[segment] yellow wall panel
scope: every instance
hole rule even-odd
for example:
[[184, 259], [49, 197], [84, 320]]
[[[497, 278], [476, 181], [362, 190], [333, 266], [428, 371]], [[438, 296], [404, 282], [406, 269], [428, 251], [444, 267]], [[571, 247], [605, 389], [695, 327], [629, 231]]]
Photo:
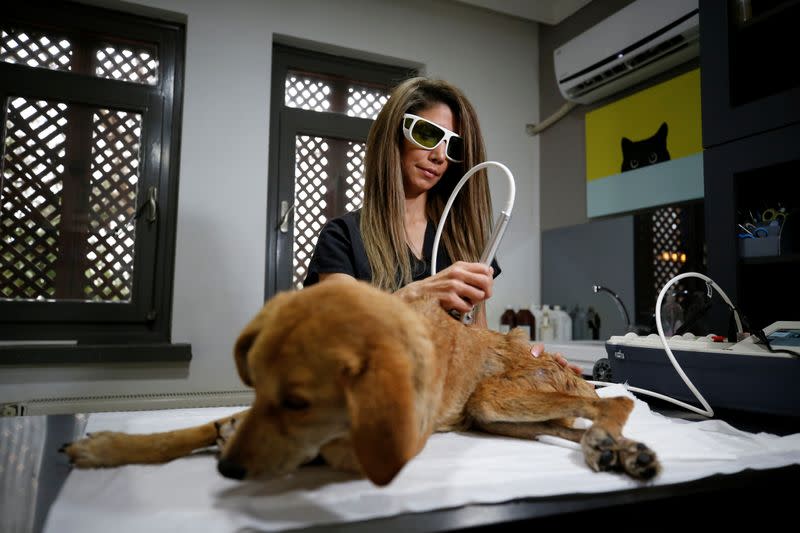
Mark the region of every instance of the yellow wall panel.
[[[587, 182], [622, 173], [623, 164], [622, 139], [626, 138], [636, 143], [655, 136], [663, 123], [667, 123], [666, 146], [671, 161], [702, 152], [700, 86], [700, 70], [696, 69], [586, 114], [586, 156]], [[640, 166], [648, 165], [646, 155]]]

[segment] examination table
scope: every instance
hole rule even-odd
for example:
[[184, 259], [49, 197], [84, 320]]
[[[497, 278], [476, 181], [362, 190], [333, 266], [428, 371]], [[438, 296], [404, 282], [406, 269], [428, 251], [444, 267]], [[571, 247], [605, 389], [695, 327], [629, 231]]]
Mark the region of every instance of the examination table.
[[[536, 526], [587, 523], [646, 525], [688, 525], [698, 513], [716, 523], [739, 524], [744, 516], [792, 516], [796, 507], [795, 488], [800, 476], [800, 418], [779, 418], [741, 413], [725, 413], [711, 421], [664, 404], [637, 400], [624, 434], [646, 443], [658, 453], [664, 470], [653, 482], [640, 483], [618, 474], [591, 472], [575, 444], [548, 436], [537, 442], [470, 433], [437, 434], [388, 487], [378, 489], [368, 482], [323, 466], [308, 466], [283, 479], [240, 483], [222, 478], [216, 471], [215, 457], [211, 450], [159, 466], [133, 466], [104, 470], [71, 470], [58, 447], [88, 431], [109, 430], [148, 432], [195, 425], [239, 409], [215, 408], [2, 418], [0, 531], [94, 532], [175, 531], [378, 531], [385, 533], [412, 531], [499, 530], [514, 525]], [[601, 395], [630, 394], [619, 385], [601, 389]]]

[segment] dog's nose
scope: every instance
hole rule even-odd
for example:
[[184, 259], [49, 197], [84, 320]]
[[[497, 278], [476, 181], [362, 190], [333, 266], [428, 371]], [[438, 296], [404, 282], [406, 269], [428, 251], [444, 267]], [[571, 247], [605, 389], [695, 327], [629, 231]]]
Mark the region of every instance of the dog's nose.
[[218, 462], [218, 471], [225, 477], [238, 480], [243, 480], [246, 475], [246, 469], [243, 467], [233, 462], [226, 459], [220, 459]]

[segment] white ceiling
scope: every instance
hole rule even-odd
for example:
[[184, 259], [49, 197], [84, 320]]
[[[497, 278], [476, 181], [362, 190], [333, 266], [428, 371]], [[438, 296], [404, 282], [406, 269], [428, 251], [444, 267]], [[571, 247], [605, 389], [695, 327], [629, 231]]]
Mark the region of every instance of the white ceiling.
[[480, 7], [488, 10], [518, 17], [525, 19], [550, 25], [556, 25], [592, 0], [453, 0], [455, 1]]

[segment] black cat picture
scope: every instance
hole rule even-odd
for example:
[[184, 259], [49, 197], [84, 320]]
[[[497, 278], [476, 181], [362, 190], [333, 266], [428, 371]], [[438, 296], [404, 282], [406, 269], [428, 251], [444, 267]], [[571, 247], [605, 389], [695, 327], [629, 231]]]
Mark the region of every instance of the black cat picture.
[[621, 141], [623, 160], [621, 172], [624, 172], [670, 160], [670, 156], [667, 147], [667, 139], [668, 127], [665, 121], [653, 136], [643, 140], [637, 141], [632, 141], [624, 136]]

